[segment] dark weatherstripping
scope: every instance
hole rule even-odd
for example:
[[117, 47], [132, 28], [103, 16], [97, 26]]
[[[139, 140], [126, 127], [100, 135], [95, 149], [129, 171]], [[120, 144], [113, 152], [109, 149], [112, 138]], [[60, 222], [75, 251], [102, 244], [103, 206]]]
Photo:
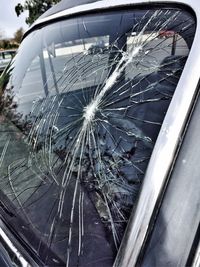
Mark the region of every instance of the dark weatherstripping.
[[1, 93], [0, 136], [0, 173], [2, 212], [7, 222], [47, 266], [111, 266], [114, 260], [128, 221], [131, 210], [135, 207], [147, 165], [160, 128], [187, 58], [193, 39], [195, 28], [193, 17], [185, 11], [164, 8], [162, 9], [125, 11], [86, 16], [55, 23], [33, 32], [25, 38], [13, 63], [6, 77], [10, 76], [8, 81], [2, 83]]

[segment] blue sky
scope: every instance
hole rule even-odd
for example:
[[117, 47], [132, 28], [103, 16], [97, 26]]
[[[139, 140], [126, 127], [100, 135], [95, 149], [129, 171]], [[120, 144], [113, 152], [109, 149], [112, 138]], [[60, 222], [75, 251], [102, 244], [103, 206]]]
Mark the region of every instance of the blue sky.
[[21, 26], [25, 31], [28, 27], [26, 23], [25, 24], [25, 19], [27, 15], [28, 14], [21, 14], [18, 18], [15, 12], [15, 7], [18, 3], [22, 3], [23, 4], [25, 0], [0, 0], [0, 31], [1, 35], [3, 32], [3, 36], [8, 38], [13, 36], [17, 29], [18, 30]]

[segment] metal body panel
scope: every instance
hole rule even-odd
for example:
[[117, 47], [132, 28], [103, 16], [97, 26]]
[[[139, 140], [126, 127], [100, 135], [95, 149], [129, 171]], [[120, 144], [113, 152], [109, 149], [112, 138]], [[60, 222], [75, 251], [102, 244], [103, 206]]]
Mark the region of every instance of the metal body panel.
[[189, 123], [175, 164], [167, 186], [160, 210], [158, 211], [158, 215], [151, 235], [147, 243], [147, 247], [144, 252], [145, 253], [141, 264], [142, 267], [147, 266], [192, 266], [191, 261], [195, 250], [198, 244], [198, 229], [200, 218], [200, 194], [199, 163], [200, 151], [198, 146], [200, 126], [198, 122], [200, 110], [200, 99], [198, 98], [194, 110], [189, 119]]
[[91, 3], [99, 1], [97, 0], [72, 0], [74, 1], [68, 0], [62, 0], [62, 1], [55, 5], [40, 16], [39, 19], [44, 18], [57, 13], [63, 10], [64, 10], [78, 6]]

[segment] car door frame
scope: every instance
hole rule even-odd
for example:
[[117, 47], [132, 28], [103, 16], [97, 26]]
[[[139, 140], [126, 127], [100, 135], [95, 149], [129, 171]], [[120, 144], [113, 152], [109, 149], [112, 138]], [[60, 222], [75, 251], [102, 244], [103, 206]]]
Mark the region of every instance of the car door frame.
[[66, 18], [94, 12], [99, 12], [103, 10], [129, 8], [134, 8], [143, 5], [154, 6], [164, 4], [171, 6], [181, 6], [194, 12], [196, 19], [196, 32], [192, 48], [180, 79], [174, 94], [173, 98], [166, 115], [154, 148], [145, 176], [141, 192], [136, 209], [131, 216], [127, 230], [114, 266], [135, 266], [141, 251], [146, 241], [151, 223], [156, 213], [157, 208], [161, 200], [161, 196], [168, 180], [168, 175], [172, 166], [188, 119], [198, 88], [199, 79], [200, 59], [199, 47], [200, 39], [200, 25], [199, 21], [200, 15], [200, 7], [196, 0], [191, 0], [189, 4], [186, 0], [167, 1], [159, 0], [155, 1], [143, 0], [111, 0], [109, 1], [100, 1], [71, 8], [57, 13], [46, 18], [40, 19], [26, 32], [25, 37], [32, 31], [52, 22]]

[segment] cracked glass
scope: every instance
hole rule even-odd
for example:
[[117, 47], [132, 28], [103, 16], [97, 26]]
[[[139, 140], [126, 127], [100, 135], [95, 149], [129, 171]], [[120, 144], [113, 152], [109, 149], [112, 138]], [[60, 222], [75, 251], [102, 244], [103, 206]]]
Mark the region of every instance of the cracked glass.
[[131, 212], [135, 208], [148, 163], [162, 123], [188, 56], [195, 32], [195, 20], [189, 12], [176, 8], [140, 9], [108, 12], [92, 15], [83, 16], [53, 23], [30, 33], [23, 41], [15, 58], [1, 77], [0, 82], [1, 89], [0, 116], [0, 206], [3, 219], [24, 242], [41, 266], [112, 266], [126, 227]]

